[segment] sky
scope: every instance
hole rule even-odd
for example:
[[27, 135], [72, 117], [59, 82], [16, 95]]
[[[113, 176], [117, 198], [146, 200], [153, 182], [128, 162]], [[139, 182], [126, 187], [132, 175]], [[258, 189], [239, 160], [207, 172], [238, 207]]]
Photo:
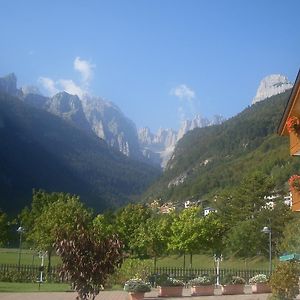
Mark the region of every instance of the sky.
[[62, 90], [81, 96], [85, 94], [99, 96], [115, 103], [127, 117], [134, 121], [138, 128], [148, 126], [154, 133], [159, 127], [178, 129], [182, 120], [191, 118], [197, 114], [210, 118], [218, 113], [229, 119], [250, 105], [260, 82], [265, 76], [272, 74], [283, 74], [293, 83], [300, 67], [300, 39], [299, 22], [300, 0], [294, 0], [98, 0], [0, 0], [0, 77], [14, 71], [18, 79], [18, 86], [30, 85], [37, 86], [44, 95], [51, 95]]

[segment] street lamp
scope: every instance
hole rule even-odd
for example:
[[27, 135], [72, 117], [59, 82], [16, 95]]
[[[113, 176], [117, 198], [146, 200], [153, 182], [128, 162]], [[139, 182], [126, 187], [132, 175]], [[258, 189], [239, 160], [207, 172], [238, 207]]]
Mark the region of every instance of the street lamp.
[[270, 276], [272, 272], [272, 242], [271, 244], [272, 240], [272, 232], [270, 228], [266, 226], [260, 231], [266, 234], [269, 234], [269, 266]]
[[21, 255], [22, 243], [22, 235], [24, 232], [24, 228], [20, 226], [19, 227], [17, 230], [17, 232], [18, 232], [20, 236], [19, 241], [19, 249], [18, 264], [18, 270], [20, 270]]
[[220, 284], [220, 263], [223, 259], [222, 254], [220, 255], [215, 254], [214, 257], [214, 261], [217, 263], [216, 268], [216, 286], [219, 286]]

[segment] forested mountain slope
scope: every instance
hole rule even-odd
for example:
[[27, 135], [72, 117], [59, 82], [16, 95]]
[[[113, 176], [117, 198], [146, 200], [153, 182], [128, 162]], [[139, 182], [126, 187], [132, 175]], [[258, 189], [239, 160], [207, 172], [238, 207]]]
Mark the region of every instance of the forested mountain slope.
[[247, 176], [253, 172], [259, 170], [273, 178], [278, 188], [283, 188], [290, 175], [300, 169], [300, 160], [290, 158], [289, 151], [288, 139], [277, 136], [276, 130], [290, 93], [289, 89], [284, 93], [272, 97], [247, 108], [236, 116], [219, 125], [194, 130], [188, 133], [178, 142], [173, 156], [167, 166], [165, 173], [159, 181], [149, 188], [143, 198], [148, 200], [159, 198], [163, 200], [174, 200], [183, 201], [190, 198], [201, 199], [211, 199], [217, 193], [224, 189], [237, 185], [243, 177]]
[[94, 135], [89, 134], [58, 117], [43, 110], [35, 108], [6, 93], [0, 93], [0, 209], [10, 213], [16, 213], [31, 201], [32, 189], [44, 189], [48, 191], [67, 192], [80, 195], [83, 201], [97, 210], [120, 205], [128, 202], [130, 197], [140, 194], [159, 174], [158, 170], [145, 164], [130, 159], [124, 155], [109, 148], [105, 142]]

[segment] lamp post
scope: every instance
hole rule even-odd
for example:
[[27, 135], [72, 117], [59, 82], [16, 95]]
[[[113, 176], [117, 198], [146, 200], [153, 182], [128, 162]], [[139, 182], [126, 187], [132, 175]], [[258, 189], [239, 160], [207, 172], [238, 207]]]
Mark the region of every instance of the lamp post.
[[261, 233], [262, 232], [266, 234], [269, 234], [269, 266], [270, 276], [272, 272], [272, 233], [271, 228], [270, 228], [266, 226], [262, 229]]
[[21, 256], [22, 242], [22, 235], [24, 232], [24, 228], [20, 226], [19, 227], [17, 230], [17, 231], [19, 234], [20, 235], [19, 240], [19, 248], [18, 263], [18, 272], [20, 269]]
[[216, 266], [216, 286], [219, 286], [220, 284], [220, 263], [223, 259], [222, 254], [220, 255], [215, 254], [214, 257], [214, 261], [215, 261], [217, 265]]

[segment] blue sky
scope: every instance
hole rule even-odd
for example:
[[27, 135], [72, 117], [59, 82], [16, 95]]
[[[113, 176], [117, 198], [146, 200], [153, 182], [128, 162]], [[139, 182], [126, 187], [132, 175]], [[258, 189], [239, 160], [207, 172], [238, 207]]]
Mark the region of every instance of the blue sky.
[[53, 0], [49, 1], [31, 0], [8, 1], [0, 0], [0, 32], [1, 36], [0, 53], [0, 77], [13, 71], [18, 76], [18, 85], [36, 85], [45, 93], [53, 93], [58, 90], [67, 89], [99, 96], [112, 101], [120, 107], [124, 114], [135, 122], [137, 127], [148, 126], [154, 132], [160, 127], [177, 129], [182, 118], [188, 118], [197, 113], [208, 118], [219, 113], [228, 118], [236, 114], [249, 105], [262, 78], [270, 74], [285, 74], [293, 83], [300, 66], [300, 42], [299, 21], [300, 1], [296, 0], [207, 0], [104, 0]]

